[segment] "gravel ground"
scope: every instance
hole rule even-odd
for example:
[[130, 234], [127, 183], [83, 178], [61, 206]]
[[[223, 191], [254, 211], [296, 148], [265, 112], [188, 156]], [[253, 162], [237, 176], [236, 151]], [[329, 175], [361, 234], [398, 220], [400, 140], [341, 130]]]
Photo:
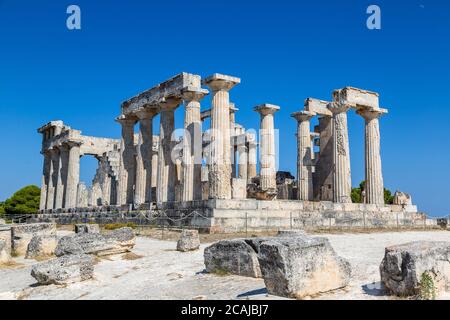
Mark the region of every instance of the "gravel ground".
[[[136, 244], [132, 254], [115, 256], [99, 261], [95, 268], [95, 279], [64, 286], [38, 286], [30, 274], [31, 266], [37, 261], [14, 257], [14, 264], [0, 269], [0, 299], [281, 299], [275, 296], [270, 296], [266, 292], [263, 280], [236, 276], [221, 276], [204, 273], [203, 250], [208, 244], [202, 244], [200, 250], [186, 253], [176, 252], [176, 241], [164, 241], [147, 237], [137, 237]], [[353, 273], [350, 285], [345, 289], [312, 297], [314, 299], [393, 299], [384, 293], [379, 282], [379, 265], [383, 257], [386, 246], [417, 240], [433, 240], [450, 241], [450, 232], [446, 231], [402, 232], [344, 234], [324, 234], [319, 236], [327, 237], [339, 255], [349, 260]], [[450, 300], [450, 293], [440, 298]]]

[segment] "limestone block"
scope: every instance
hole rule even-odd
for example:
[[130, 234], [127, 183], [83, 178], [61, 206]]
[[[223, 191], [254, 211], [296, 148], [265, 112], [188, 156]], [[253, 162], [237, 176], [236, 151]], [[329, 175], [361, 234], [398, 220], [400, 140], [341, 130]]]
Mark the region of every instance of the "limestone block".
[[232, 198], [235, 199], [246, 199], [247, 195], [247, 183], [246, 179], [234, 178], [232, 180]]
[[404, 211], [410, 213], [415, 213], [419, 210], [417, 210], [417, 206], [413, 205], [407, 205], [405, 206], [404, 207]]
[[377, 109], [379, 108], [379, 97], [378, 93], [368, 91], [351, 87], [346, 87], [339, 90], [334, 91], [333, 94], [334, 101], [338, 102], [345, 105], [349, 105], [355, 108], [358, 107], [371, 107]]
[[52, 223], [33, 223], [31, 224], [20, 224], [11, 226], [12, 250], [17, 255], [25, 255], [28, 247], [28, 245], [32, 238], [37, 235], [56, 236], [56, 224]]
[[0, 219], [0, 225], [2, 225], [6, 224], [6, 221], [4, 219]]
[[135, 241], [135, 237], [131, 228], [122, 228], [113, 231], [105, 235], [97, 233], [80, 233], [73, 235], [64, 237], [59, 240], [55, 252], [55, 256], [61, 256], [73, 254], [91, 254], [99, 256], [113, 255], [128, 252], [134, 247]]
[[83, 254], [76, 255], [68, 255], [37, 264], [32, 267], [31, 275], [37, 280], [39, 284], [54, 284], [59, 285], [72, 283], [87, 280], [93, 278], [94, 266], [94, 258], [91, 256]]
[[7, 225], [0, 225], [0, 240], [4, 240], [6, 243], [5, 249], [6, 249], [8, 253], [11, 253], [11, 245], [12, 247], [11, 238], [11, 227]]
[[261, 271], [259, 266], [258, 257], [259, 247], [261, 243], [270, 238], [250, 238], [248, 239], [243, 239], [223, 240], [215, 243], [205, 249], [204, 254], [204, 259], [207, 272], [214, 273], [224, 273], [250, 277], [259, 278], [261, 277]]
[[209, 182], [207, 181], [202, 181], [201, 185], [202, 191], [202, 198], [203, 200], [207, 200], [209, 197]]
[[403, 192], [397, 191], [396, 191], [394, 195], [393, 204], [398, 205], [412, 205], [412, 200], [411, 195]]
[[177, 242], [177, 251], [185, 252], [189, 251], [198, 250], [200, 246], [200, 242], [198, 230], [183, 230], [181, 234], [180, 238]]
[[98, 224], [76, 224], [74, 228], [75, 233], [100, 233], [100, 229]]
[[350, 203], [343, 203], [342, 206], [343, 206], [343, 210], [346, 211], [358, 211], [359, 204], [358, 206], [358, 204]]
[[9, 249], [8, 251], [8, 246], [5, 240], [1, 239], [0, 240], [0, 265], [3, 264], [7, 263], [11, 260], [10, 251]]
[[385, 255], [380, 266], [380, 270], [381, 280], [391, 293], [401, 296], [407, 296], [419, 294], [419, 284], [423, 273], [427, 272], [431, 275], [438, 294], [450, 290], [450, 242], [417, 241], [385, 248]]
[[302, 236], [306, 235], [305, 231], [303, 230], [297, 229], [294, 229], [290, 230], [279, 230], [277, 234], [278, 237], [291, 237]]
[[35, 235], [31, 240], [28, 245], [27, 250], [25, 257], [26, 259], [30, 259], [43, 258], [48, 257], [54, 255], [55, 249], [57, 245], [57, 239], [55, 235]]
[[320, 115], [331, 117], [332, 113], [327, 107], [329, 103], [328, 101], [325, 101], [317, 99], [311, 98], [307, 98], [309, 99], [306, 99], [304, 104], [305, 110], [310, 112], [314, 112]]
[[344, 287], [349, 283], [350, 275], [350, 266], [348, 262], [337, 255], [326, 238], [314, 238], [304, 235], [305, 236], [287, 237], [279, 237], [271, 241], [263, 242], [260, 246], [259, 257], [259, 261], [262, 274], [267, 289], [270, 294], [286, 297], [300, 299], [307, 296], [329, 291]]

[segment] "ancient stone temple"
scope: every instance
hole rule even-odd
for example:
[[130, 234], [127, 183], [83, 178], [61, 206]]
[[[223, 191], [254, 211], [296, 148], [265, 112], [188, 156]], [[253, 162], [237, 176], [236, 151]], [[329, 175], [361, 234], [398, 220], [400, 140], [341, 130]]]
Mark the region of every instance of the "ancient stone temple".
[[[306, 98], [303, 109], [292, 113], [292, 118], [297, 122], [296, 139], [297, 143], [296, 178], [287, 172], [277, 172], [277, 150], [284, 147], [276, 139], [275, 118], [280, 107], [272, 104], [257, 104], [254, 110], [260, 121], [260, 128], [247, 129], [239, 122], [239, 108], [233, 102], [233, 88], [242, 82], [239, 78], [230, 75], [214, 74], [204, 78], [196, 74], [182, 73], [122, 102], [116, 121], [121, 127], [121, 140], [83, 136], [80, 131], [72, 129], [60, 121], [51, 121], [37, 131], [43, 135], [42, 152], [44, 158], [40, 208], [42, 213], [89, 212], [108, 210], [112, 207], [119, 212], [142, 210], [150, 212], [161, 212], [174, 218], [187, 215], [192, 218], [178, 219], [180, 224], [197, 226], [211, 232], [220, 231], [241, 231], [244, 227], [252, 230], [315, 226], [394, 226], [400, 219], [414, 225], [423, 223], [424, 218], [411, 203], [388, 205], [384, 204], [384, 193], [379, 118], [388, 111], [380, 107], [378, 93], [349, 87], [333, 91], [330, 101]], [[355, 205], [351, 200], [350, 143], [347, 118], [351, 109], [365, 122], [365, 203]], [[90, 188], [79, 181], [80, 157], [92, 154], [98, 161], [98, 168]], [[183, 107], [184, 123], [175, 124], [175, 110]], [[183, 129], [180, 137], [176, 129]], [[159, 115], [159, 124], [153, 121]], [[312, 129], [312, 120], [318, 123]], [[158, 135], [153, 131], [159, 126]]]

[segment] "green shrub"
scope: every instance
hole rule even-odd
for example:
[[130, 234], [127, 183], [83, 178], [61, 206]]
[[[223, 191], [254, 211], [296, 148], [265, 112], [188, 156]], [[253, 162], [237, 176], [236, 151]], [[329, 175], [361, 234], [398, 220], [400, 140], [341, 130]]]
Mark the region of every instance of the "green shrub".
[[424, 271], [426, 272], [422, 273], [421, 278], [419, 285], [419, 298], [423, 300], [435, 300], [436, 296], [436, 289], [433, 278], [428, 271]]
[[[352, 188], [351, 193], [351, 198], [353, 203], [361, 203], [363, 202], [362, 193], [365, 187], [365, 181], [362, 181], [359, 186], [358, 188]], [[384, 189], [384, 198], [385, 204], [393, 204], [394, 197], [391, 192], [391, 191], [385, 188]]]
[[5, 214], [30, 214], [37, 213], [39, 209], [40, 195], [40, 190], [36, 185], [31, 185], [23, 188], [14, 193], [12, 197], [6, 200], [2, 206], [3, 209]]

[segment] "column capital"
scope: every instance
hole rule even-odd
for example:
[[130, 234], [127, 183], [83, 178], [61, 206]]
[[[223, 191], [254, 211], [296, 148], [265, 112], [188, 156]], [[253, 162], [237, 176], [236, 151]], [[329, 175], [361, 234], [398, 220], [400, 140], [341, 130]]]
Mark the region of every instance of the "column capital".
[[206, 89], [199, 88], [195, 87], [191, 87], [189, 86], [184, 88], [183, 88], [181, 93], [183, 100], [187, 101], [188, 102], [193, 101], [197, 101], [198, 102], [206, 96], [210, 92]]
[[182, 102], [182, 98], [178, 96], [174, 96], [172, 97], [168, 97], [161, 100], [158, 105], [160, 112], [171, 111], [176, 109]]
[[230, 102], [229, 104], [230, 114], [235, 113], [238, 111], [239, 111], [239, 109], [235, 107], [235, 103]]
[[280, 108], [280, 107], [276, 105], [268, 104], [262, 104], [255, 107], [254, 110], [262, 115], [266, 115], [273, 114], [281, 109]]
[[137, 120], [138, 119], [134, 116], [130, 116], [128, 115], [126, 116], [122, 114], [122, 115], [119, 116], [114, 120], [119, 123], [123, 126], [134, 126]]
[[356, 112], [357, 114], [361, 116], [366, 120], [370, 120], [378, 118], [388, 113], [388, 111], [387, 109], [377, 108], [366, 107], [362, 108], [358, 108]]
[[352, 105], [342, 104], [338, 102], [330, 102], [332, 103], [328, 104], [328, 108], [333, 114], [334, 115], [347, 112], [347, 111], [353, 107], [351, 106]]
[[216, 73], [204, 79], [203, 78], [202, 84], [203, 84], [209, 87], [214, 91], [218, 91], [222, 90], [227, 91], [231, 90], [234, 86], [240, 83], [240, 78], [234, 77], [232, 76]]
[[291, 116], [299, 122], [308, 121], [312, 118], [317, 115], [317, 113], [310, 111], [299, 111], [291, 114]]
[[160, 112], [158, 108], [141, 108], [135, 112], [135, 114], [138, 120], [146, 120], [151, 119]]

